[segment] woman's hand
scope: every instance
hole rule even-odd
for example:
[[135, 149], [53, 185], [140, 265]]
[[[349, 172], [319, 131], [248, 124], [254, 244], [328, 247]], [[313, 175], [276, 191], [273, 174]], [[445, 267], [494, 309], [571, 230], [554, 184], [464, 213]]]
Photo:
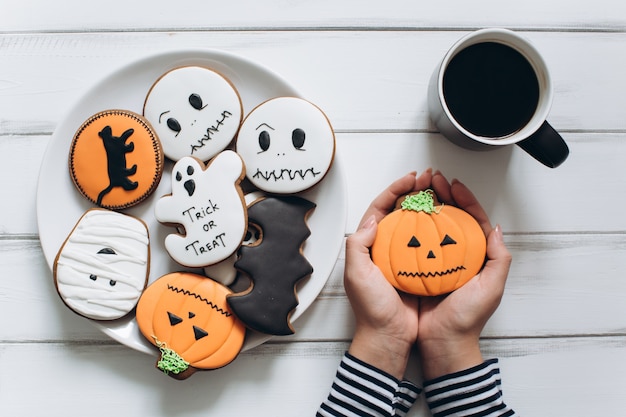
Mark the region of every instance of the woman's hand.
[[484, 267], [476, 276], [463, 286], [450, 294], [436, 297], [421, 297], [419, 301], [419, 329], [417, 341], [425, 380], [469, 368], [484, 362], [479, 347], [479, 337], [485, 325], [500, 303], [511, 262], [511, 256], [504, 243], [500, 227], [493, 228], [485, 212], [469, 189], [459, 181], [453, 180], [451, 184], [437, 171], [432, 177], [432, 187], [441, 202], [459, 207], [469, 213], [478, 221], [487, 239], [487, 261]]
[[369, 250], [375, 239], [378, 222], [393, 209], [398, 198], [411, 192], [426, 188], [430, 185], [432, 177], [431, 169], [416, 178], [415, 173], [411, 173], [395, 181], [374, 200], [366, 211], [356, 232], [346, 239], [346, 261], [344, 277], [344, 286], [356, 319], [356, 330], [349, 352], [360, 359], [400, 379], [404, 374], [410, 351], [418, 336], [418, 301], [416, 297], [400, 293], [386, 280], [379, 269], [371, 260]]

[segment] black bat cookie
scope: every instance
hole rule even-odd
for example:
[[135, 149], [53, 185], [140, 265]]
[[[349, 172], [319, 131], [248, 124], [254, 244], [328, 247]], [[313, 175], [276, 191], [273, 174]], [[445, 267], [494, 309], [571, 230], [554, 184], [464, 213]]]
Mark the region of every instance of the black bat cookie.
[[260, 230], [260, 237], [254, 244], [241, 247], [235, 267], [249, 276], [253, 284], [245, 291], [229, 295], [227, 301], [231, 309], [240, 320], [253, 330], [274, 335], [286, 335], [295, 333], [289, 319], [292, 311], [298, 304], [295, 286], [302, 279], [311, 275], [314, 269], [302, 253], [302, 245], [311, 233], [305, 221], [308, 215], [316, 206], [313, 202], [295, 196], [265, 197], [252, 203], [248, 208], [248, 223]]

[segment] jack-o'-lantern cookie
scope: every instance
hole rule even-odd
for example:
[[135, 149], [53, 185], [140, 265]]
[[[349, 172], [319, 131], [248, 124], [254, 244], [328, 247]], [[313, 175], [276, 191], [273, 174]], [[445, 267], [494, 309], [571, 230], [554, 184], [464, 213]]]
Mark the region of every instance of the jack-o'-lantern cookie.
[[243, 159], [246, 166], [247, 177], [252, 184], [262, 190], [273, 193], [286, 194], [296, 193], [308, 189], [322, 180], [332, 165], [335, 149], [335, 139], [332, 127], [326, 116], [317, 106], [303, 99], [292, 97], [279, 97], [265, 102], [254, 109], [243, 122], [236, 141], [236, 149]]
[[406, 197], [400, 208], [390, 213], [380, 221], [376, 237], [371, 249], [372, 260], [391, 284], [399, 290], [417, 295], [432, 296], [449, 293], [462, 286], [479, 272], [485, 262], [486, 246], [486, 238], [479, 224], [469, 213], [450, 205], [435, 206], [431, 191], [423, 191]]
[[161, 197], [155, 205], [155, 217], [159, 222], [182, 227], [184, 232], [169, 234], [165, 239], [165, 247], [170, 256], [177, 262], [187, 267], [203, 267], [217, 263], [227, 258], [237, 250], [246, 234], [247, 228], [246, 206], [240, 184], [246, 174], [242, 160], [235, 152], [228, 150], [222, 152], [209, 162], [208, 166], [194, 157], [183, 157], [174, 166], [172, 172], [172, 194]]
[[140, 203], [152, 193], [161, 179], [163, 168], [163, 153], [160, 143], [149, 122], [140, 115], [124, 110], [108, 110], [95, 114], [82, 124], [76, 133], [71, 144], [69, 159], [70, 174], [74, 183], [80, 192], [90, 201], [99, 206], [115, 210], [124, 209]]
[[162, 143], [166, 157], [176, 162], [184, 156], [192, 156], [206, 162], [226, 148], [235, 136], [241, 123], [243, 112], [241, 100], [237, 91], [233, 84], [219, 73], [207, 68], [196, 66], [188, 66], [171, 70], [159, 78], [150, 89], [144, 104], [144, 115], [154, 127]]
[[55, 259], [53, 271], [56, 288], [64, 303], [77, 314], [96, 320], [113, 320], [124, 316], [134, 308], [147, 282], [149, 270], [149, 239], [147, 227], [140, 219], [117, 212], [95, 208], [86, 212], [79, 220], [60, 249]]
[[228, 296], [228, 303], [234, 313], [251, 329], [268, 334], [277, 335], [286, 335], [295, 333], [289, 320], [293, 310], [298, 304], [296, 284], [313, 273], [313, 268], [302, 252], [302, 246], [311, 233], [305, 221], [316, 204], [298, 196], [273, 196], [259, 199], [248, 207], [248, 217], [251, 228], [257, 228], [260, 236], [253, 244], [242, 246], [239, 251], [239, 257], [234, 266], [245, 273], [253, 283], [246, 291]]
[[137, 304], [136, 317], [139, 328], [144, 337], [161, 350], [162, 355], [156, 366], [169, 375], [177, 379], [185, 379], [198, 369], [214, 369], [222, 367], [234, 360], [242, 348], [245, 336], [245, 327], [230, 310], [226, 302], [226, 297], [231, 291], [226, 287], [204, 276], [183, 272], [175, 272], [163, 276], [147, 287]]

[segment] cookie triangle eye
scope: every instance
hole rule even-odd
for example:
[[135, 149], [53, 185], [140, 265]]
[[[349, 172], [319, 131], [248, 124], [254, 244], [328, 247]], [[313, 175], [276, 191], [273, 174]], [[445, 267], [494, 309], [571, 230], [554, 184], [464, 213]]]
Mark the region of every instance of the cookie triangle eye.
[[417, 238], [414, 236], [413, 235], [409, 242], [407, 246], [410, 247], [420, 247], [421, 245]]
[[457, 242], [448, 235], [446, 234], [441, 243], [440, 242], [440, 246], [443, 246], [452, 244], [456, 244]]
[[171, 326], [174, 326], [181, 323], [183, 320], [183, 319], [170, 312], [167, 312], [168, 314], [169, 321]]

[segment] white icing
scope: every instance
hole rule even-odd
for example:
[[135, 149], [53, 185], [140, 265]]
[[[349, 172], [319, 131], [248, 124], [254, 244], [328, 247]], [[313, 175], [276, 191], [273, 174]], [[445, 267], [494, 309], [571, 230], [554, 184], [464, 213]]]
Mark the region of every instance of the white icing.
[[238, 93], [233, 85], [221, 75], [209, 69], [201, 67], [190, 66], [176, 69], [165, 74], [155, 83], [147, 96], [144, 107], [144, 116], [148, 119], [155, 130], [162, 144], [164, 154], [174, 162], [185, 156], [193, 156], [203, 161], [207, 161], [226, 148], [238, 131], [242, 118], [242, 104]]
[[[310, 188], [322, 179], [330, 167], [334, 156], [335, 140], [332, 127], [323, 112], [313, 104], [305, 100], [292, 97], [283, 97], [270, 100], [258, 106], [246, 117], [240, 129], [236, 143], [236, 150], [244, 160], [248, 179], [258, 188], [265, 191], [282, 194], [295, 193]], [[298, 142], [298, 138], [304, 132], [304, 143]]]
[[244, 166], [242, 160], [235, 152], [227, 150], [220, 153], [205, 167], [203, 163], [192, 157], [181, 158], [174, 166], [172, 173], [172, 194], [163, 197], [155, 204], [155, 217], [161, 222], [179, 225], [184, 229], [184, 233], [169, 234], [165, 239], [165, 247], [171, 257], [180, 264], [190, 267], [203, 267], [223, 261], [236, 251], [241, 243], [247, 229], [246, 208], [238, 183], [244, 175]]
[[[97, 320], [113, 320], [124, 316], [134, 308], [146, 284], [149, 265], [149, 245], [148, 232], [144, 224], [138, 219], [113, 211], [95, 209], [87, 211], [79, 221], [60, 250], [55, 263], [55, 278], [59, 294], [67, 305], [73, 310], [82, 315]], [[99, 253], [104, 249], [115, 254]]]

